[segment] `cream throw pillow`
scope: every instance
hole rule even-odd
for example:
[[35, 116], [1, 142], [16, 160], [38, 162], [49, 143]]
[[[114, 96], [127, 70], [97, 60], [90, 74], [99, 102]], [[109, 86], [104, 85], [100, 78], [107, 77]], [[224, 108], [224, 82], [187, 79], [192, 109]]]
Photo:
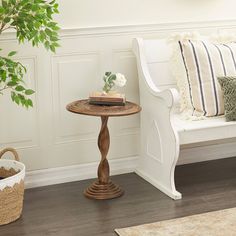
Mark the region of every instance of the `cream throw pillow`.
[[177, 41], [175, 52], [174, 63], [177, 63], [178, 69], [175, 69], [175, 75], [177, 78], [177, 82], [181, 96], [181, 104], [182, 110], [189, 110], [192, 116], [216, 116], [224, 114], [224, 105], [222, 91], [216, 77], [227, 76], [236, 76], [236, 43], [221, 43], [211, 42], [210, 40], [202, 39], [191, 39], [189, 38], [183, 38]]

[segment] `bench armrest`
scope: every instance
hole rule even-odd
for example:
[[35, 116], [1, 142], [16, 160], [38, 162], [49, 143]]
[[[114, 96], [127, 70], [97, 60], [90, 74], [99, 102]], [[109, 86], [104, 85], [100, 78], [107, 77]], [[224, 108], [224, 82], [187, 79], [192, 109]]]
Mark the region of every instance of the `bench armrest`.
[[153, 95], [158, 97], [164, 100], [166, 104], [169, 108], [176, 106], [179, 102], [179, 91], [178, 93], [177, 89], [173, 88], [169, 88], [169, 89], [164, 90], [156, 93], [154, 94]]
[[137, 61], [137, 65], [140, 83], [140, 85], [143, 84], [147, 88], [141, 88], [140, 86], [140, 90], [144, 89], [154, 96], [161, 99], [165, 101], [166, 105], [170, 108], [175, 106], [179, 101], [179, 95], [178, 91], [174, 88], [172, 88], [164, 90], [159, 90], [153, 81], [150, 75], [149, 70], [147, 64], [145, 60], [145, 55], [143, 51], [144, 46], [143, 45], [143, 41], [141, 38], [137, 38], [133, 40], [133, 50], [136, 56]]

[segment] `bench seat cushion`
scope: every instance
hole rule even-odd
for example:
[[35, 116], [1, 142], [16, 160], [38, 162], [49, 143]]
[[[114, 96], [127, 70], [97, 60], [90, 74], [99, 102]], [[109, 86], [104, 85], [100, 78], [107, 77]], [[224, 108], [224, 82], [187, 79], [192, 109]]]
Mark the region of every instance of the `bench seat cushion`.
[[184, 120], [180, 115], [176, 114], [174, 116], [174, 126], [177, 131], [179, 134], [180, 140], [180, 144], [187, 144], [199, 142], [203, 142], [211, 140], [217, 140], [230, 138], [234, 138], [236, 133], [236, 121], [226, 122], [224, 116], [212, 117], [210, 117], [202, 120], [194, 121], [188, 120]]

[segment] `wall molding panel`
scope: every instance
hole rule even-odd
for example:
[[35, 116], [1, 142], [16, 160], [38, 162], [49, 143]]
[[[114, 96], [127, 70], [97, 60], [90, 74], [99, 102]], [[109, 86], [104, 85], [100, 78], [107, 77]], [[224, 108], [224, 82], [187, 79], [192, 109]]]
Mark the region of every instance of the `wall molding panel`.
[[[189, 22], [177, 22], [167, 23], [145, 24], [125, 25], [98, 27], [74, 28], [62, 28], [60, 32], [61, 38], [71, 38], [83, 36], [84, 37], [89, 37], [112, 36], [120, 36], [121, 34], [126, 35], [142, 34], [141, 35], [148, 33], [148, 34], [152, 34], [157, 32], [170, 31], [183, 31], [209, 29], [217, 28], [218, 29], [227, 29], [231, 30], [232, 28], [236, 28], [236, 19], [230, 19], [228, 20], [217, 20]], [[2, 33], [0, 41], [4, 42], [16, 41], [15, 34], [13, 31], [9, 30], [9, 31]]]
[[[62, 29], [60, 33], [61, 39], [61, 47], [57, 50], [57, 54], [52, 54], [41, 48], [32, 48], [30, 44], [18, 45], [14, 32], [7, 32], [3, 34], [0, 40], [4, 53], [13, 50], [19, 51], [18, 57], [28, 68], [27, 83], [36, 90], [34, 109], [27, 111], [12, 104], [6, 96], [1, 101], [2, 112], [10, 107], [0, 123], [10, 122], [10, 126], [2, 127], [0, 136], [1, 140], [1, 146], [12, 146], [18, 149], [22, 160], [26, 165], [28, 171], [26, 183], [28, 187], [38, 186], [95, 177], [97, 163], [100, 159], [100, 154], [96, 144], [100, 126], [100, 121], [99, 117], [82, 116], [70, 113], [65, 108], [68, 103], [77, 99], [86, 98], [90, 91], [102, 89], [102, 76], [105, 71], [121, 72], [126, 75], [128, 82], [123, 91], [129, 100], [139, 103], [138, 77], [135, 58], [132, 52], [132, 41], [133, 37], [157, 38], [167, 37], [176, 32], [198, 30], [204, 34], [224, 32], [236, 32], [236, 20], [191, 22], [139, 25], [69, 29]], [[111, 162], [111, 170], [115, 173], [122, 173], [133, 172], [139, 149], [139, 115], [126, 117], [110, 118], [108, 123], [111, 139], [111, 145], [108, 158]], [[229, 156], [236, 155], [233, 149], [235, 144], [220, 144], [216, 146], [193, 147], [181, 150], [180, 164], [217, 158], [224, 155]], [[198, 153], [202, 153], [200, 159]], [[205, 157], [204, 152], [209, 153]], [[225, 152], [227, 147], [229, 151]]]
[[67, 38], [82, 36], [89, 37], [93, 36], [97, 37], [98, 36], [115, 36], [123, 34], [129, 35], [138, 34], [152, 33], [169, 30], [174, 31], [178, 31], [198, 29], [211, 28], [229, 28], [236, 27], [236, 20], [232, 19], [233, 20], [219, 20], [209, 21], [187, 22], [168, 23], [146, 24], [127, 25], [119, 26], [111, 26], [101, 27], [79, 28], [66, 28], [62, 29], [61, 34], [62, 37], [69, 37]]
[[[98, 90], [100, 81], [95, 79], [99, 73], [100, 65], [100, 56], [98, 52], [89, 52], [85, 53], [75, 53], [53, 56], [52, 63], [52, 74], [54, 95], [53, 97], [55, 129], [56, 133], [54, 138], [55, 140], [55, 144], [61, 144], [68, 141], [81, 138], [92, 138], [97, 134], [93, 131], [96, 131], [99, 124], [90, 117], [75, 115], [65, 111], [65, 108], [68, 103], [76, 99], [82, 98], [86, 98], [91, 90]], [[80, 123], [81, 124], [76, 130], [75, 127]], [[79, 73], [74, 70], [76, 69]]]
[[[4, 97], [1, 97], [0, 108], [1, 106], [1, 126], [0, 124], [1, 131], [0, 136], [1, 142], [1, 146], [5, 146], [13, 144], [19, 148], [31, 148], [39, 146], [39, 139], [38, 135], [39, 127], [39, 121], [37, 116], [38, 112], [37, 105], [36, 109], [27, 111], [20, 107], [15, 106], [11, 101], [10, 97], [10, 93], [7, 91]], [[28, 56], [24, 57], [18, 57], [17, 60], [24, 64], [27, 69], [27, 73], [25, 77], [26, 82], [29, 86], [35, 90], [37, 90], [37, 56]], [[31, 97], [36, 105], [38, 99], [36, 93]], [[5, 125], [9, 123], [11, 125]]]

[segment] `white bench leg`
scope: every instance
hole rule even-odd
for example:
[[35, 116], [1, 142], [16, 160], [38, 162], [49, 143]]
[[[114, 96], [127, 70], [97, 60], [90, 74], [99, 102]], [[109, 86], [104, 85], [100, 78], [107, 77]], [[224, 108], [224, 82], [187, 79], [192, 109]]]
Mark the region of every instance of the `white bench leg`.
[[141, 142], [140, 159], [139, 164], [136, 170], [136, 173], [153, 185], [166, 194], [174, 200], [181, 199], [181, 193], [177, 192], [175, 186], [175, 181], [174, 177], [175, 168], [179, 155], [179, 144], [178, 135], [172, 128], [171, 123], [158, 121], [156, 120], [151, 120], [147, 117], [142, 117], [141, 128]]

